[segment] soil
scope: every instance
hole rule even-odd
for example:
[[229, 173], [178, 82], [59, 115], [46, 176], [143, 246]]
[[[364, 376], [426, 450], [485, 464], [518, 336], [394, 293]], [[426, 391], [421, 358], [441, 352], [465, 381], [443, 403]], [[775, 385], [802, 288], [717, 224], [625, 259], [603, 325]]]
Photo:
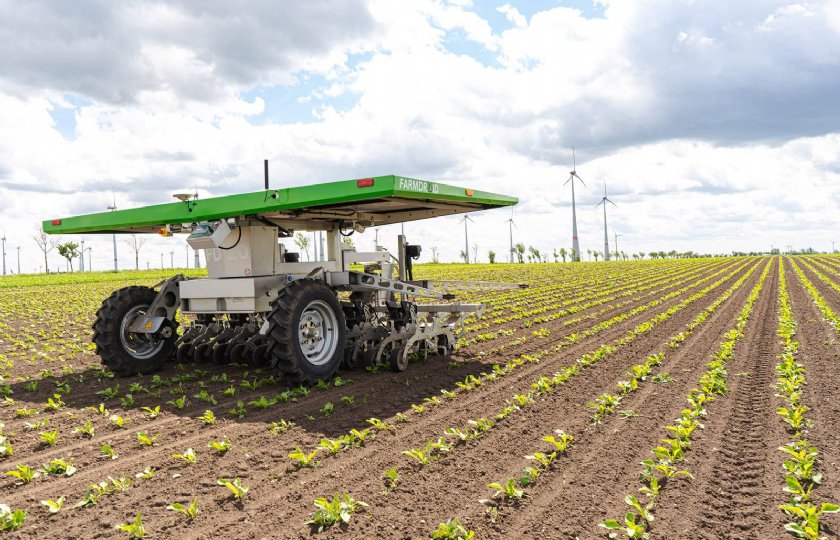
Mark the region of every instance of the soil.
[[[103, 378], [91, 352], [83, 351], [53, 362], [16, 356], [15, 377], [38, 379], [38, 389], [26, 389], [27, 380], [9, 379], [14, 405], [0, 407], [5, 434], [13, 434], [14, 455], [0, 460], [3, 471], [25, 464], [34, 468], [55, 458], [71, 458], [78, 471], [72, 477], [41, 477], [23, 486], [7, 475], [0, 478], [0, 502], [29, 511], [25, 526], [10, 538], [126, 538], [115, 526], [141, 515], [149, 538], [312, 538], [313, 530], [305, 524], [315, 510], [314, 499], [346, 492], [369, 505], [353, 514], [349, 524], [328, 529], [317, 538], [428, 538], [438, 524], [456, 517], [481, 538], [606, 538], [597, 523], [626, 513], [625, 494], [638, 494], [640, 464], [668, 433], [665, 429], [686, 405], [686, 397], [731, 327], [767, 262], [772, 266], [728, 369], [729, 392], [708, 405], [704, 428], [694, 436], [684, 466], [695, 478], [676, 477], [662, 488], [651, 532], [653, 538], [786, 538], [778, 505], [786, 501], [779, 447], [790, 439], [774, 409], [782, 403], [774, 395], [778, 313], [778, 259], [723, 259], [713, 262], [627, 263], [627, 271], [609, 273], [604, 286], [616, 289], [605, 302], [530, 328], [523, 319], [472, 331], [467, 337], [502, 329], [509, 334], [466, 346], [450, 358], [431, 357], [401, 373], [342, 372], [346, 385], [311, 389], [307, 396], [259, 410], [247, 403], [289, 389], [282, 379], [251, 390], [240, 385], [271, 374], [246, 367], [207, 365], [168, 366], [158, 375], [163, 379], [203, 371], [180, 385], [160, 386], [160, 397], [134, 390], [135, 405], [124, 409], [119, 402], [133, 382], [153, 390], [153, 377]], [[802, 346], [799, 355], [809, 381], [803, 401], [811, 408], [808, 440], [819, 449], [825, 479], [817, 491], [819, 501], [840, 501], [840, 443], [834, 423], [840, 414], [837, 332], [824, 321], [789, 266], [787, 280]], [[719, 286], [513, 414], [485, 433], [422, 467], [402, 453], [443, 436], [445, 428], [467, 429], [469, 420], [494, 416], [514, 395], [528, 393], [533, 382], [616, 340], [726, 275]], [[551, 450], [542, 438], [557, 429], [574, 435], [572, 446], [527, 490], [524, 500], [487, 511], [493, 492], [486, 484], [521, 477], [526, 455]], [[594, 427], [589, 402], [627, 379], [626, 369], [661, 351], [665, 358], [654, 374], [670, 376], [658, 384], [650, 376], [622, 400], [619, 410]], [[370, 434], [364, 445], [316, 457], [317, 467], [296, 469], [287, 455], [297, 446], [309, 453], [323, 440], [371, 427], [365, 420], [376, 417], [397, 428]], [[589, 291], [573, 289], [576, 270], [558, 264], [557, 274], [546, 273], [528, 292], [550, 304], [553, 296], [585, 300]], [[93, 484], [124, 474], [133, 481], [128, 488], [103, 497], [93, 508], [71, 509]], [[667, 343], [751, 268], [751, 276], [675, 349]], [[688, 290], [572, 344], [565, 336], [584, 332], [607, 320], [688, 286]], [[493, 364], [540, 353], [539, 361], [527, 362], [494, 382], [487, 380]], [[217, 478], [239, 478], [250, 490], [241, 502], [233, 499]], [[44, 411], [44, 404], [64, 381], [72, 387], [60, 411]], [[188, 504], [197, 496], [199, 512], [194, 520], [165, 508], [173, 502]], [[51, 516], [39, 501], [67, 496], [64, 510]], [[40, 430], [59, 430], [59, 442], [52, 448], [37, 442]], [[825, 297], [840, 306], [840, 295], [806, 272]], [[228, 437], [232, 450], [220, 456], [207, 444]], [[91, 440], [72, 431], [89, 419], [96, 429]], [[197, 461], [188, 465], [171, 456], [193, 447]], [[140, 447], [137, 432], [160, 435], [153, 447]], [[456, 385], [472, 375], [485, 381], [469, 392]], [[400, 473], [396, 488], [389, 488], [382, 474], [393, 467]], [[215, 412], [217, 424], [205, 427], [196, 418], [209, 409]], [[284, 418], [296, 425], [275, 435], [268, 428]], [[502, 292], [488, 295], [502, 305], [514, 305], [514, 296]], [[215, 406], [196, 397], [201, 384], [218, 401]], [[243, 419], [227, 412], [243, 400], [249, 412]], [[107, 442], [116, 448], [118, 459], [104, 457], [99, 447]], [[837, 515], [825, 518], [827, 535], [839, 530]], [[159, 405], [163, 413], [150, 420], [140, 407]], [[28, 332], [29, 321], [5, 321], [17, 332]], [[524, 344], [498, 351], [500, 344], [525, 337]], [[123, 429], [112, 426], [111, 413], [129, 421]], [[157, 468], [152, 479], [134, 478], [149, 466]], [[24, 424], [50, 419], [50, 426], [29, 430]], [[102, 391], [119, 384], [119, 397], [108, 399]], [[17, 418], [16, 409], [37, 409], [32, 417]], [[165, 403], [187, 395], [183, 410]], [[663, 283], [644, 289], [644, 274]], [[0, 343], [0, 354], [20, 351], [13, 345]], [[61, 374], [62, 366], [73, 366], [75, 373]], [[549, 330], [545, 338], [534, 334], [536, 329]], [[94, 411], [102, 402], [109, 415]], [[46, 365], [54, 374], [37, 375]], [[233, 385], [235, 396], [221, 393]], [[80, 333], [86, 320], [72, 326]]]

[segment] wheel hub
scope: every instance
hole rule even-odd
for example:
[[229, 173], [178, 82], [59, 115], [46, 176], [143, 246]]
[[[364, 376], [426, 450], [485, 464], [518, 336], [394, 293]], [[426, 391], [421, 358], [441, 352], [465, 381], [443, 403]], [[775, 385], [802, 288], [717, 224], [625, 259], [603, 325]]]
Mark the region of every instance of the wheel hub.
[[120, 326], [120, 340], [125, 351], [135, 358], [140, 359], [148, 359], [154, 357], [163, 347], [165, 342], [156, 338], [149, 334], [131, 332], [129, 329], [137, 317], [144, 314], [148, 306], [142, 305], [138, 305], [129, 310], [122, 319]]
[[301, 350], [309, 362], [315, 365], [321, 365], [327, 362], [333, 355], [337, 346], [336, 332], [337, 328], [337, 318], [329, 305], [320, 300], [314, 300], [303, 310], [298, 326], [298, 340]]

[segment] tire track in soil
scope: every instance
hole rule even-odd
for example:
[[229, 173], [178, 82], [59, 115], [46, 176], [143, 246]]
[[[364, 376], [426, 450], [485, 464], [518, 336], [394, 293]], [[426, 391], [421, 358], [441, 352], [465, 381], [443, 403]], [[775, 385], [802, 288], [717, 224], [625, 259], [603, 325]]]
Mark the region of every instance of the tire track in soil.
[[789, 440], [781, 421], [775, 413], [777, 402], [774, 396], [775, 364], [781, 351], [776, 334], [778, 323], [778, 263], [773, 259], [773, 265], [744, 331], [745, 337], [736, 344], [733, 358], [727, 365], [729, 391], [708, 405], [709, 416], [687, 455], [684, 467], [695, 475], [694, 481], [683, 478], [673, 482], [661, 495], [652, 529], [654, 536], [704, 540], [784, 537], [782, 516], [777, 506], [785, 502], [781, 472], [782, 454], [776, 449]]
[[[559, 414], [548, 417], [547, 426], [560, 427], [577, 437], [572, 446], [529, 490], [530, 498], [521, 510], [509, 509], [510, 515], [495, 526], [486, 526], [486, 520], [478, 513], [473, 514], [471, 523], [481, 524], [476, 532], [483, 538], [529, 537], [564, 538], [587, 538], [604, 536], [596, 524], [613, 514], [606, 511], [605, 504], [623, 500], [623, 493], [616, 492], [616, 479], [628, 479], [632, 483], [638, 475], [639, 463], [665, 434], [661, 426], [669, 422], [674, 411], [683, 408], [685, 396], [705, 370], [705, 361], [698, 361], [698, 357], [707, 358], [716, 350], [726, 331], [734, 325], [734, 320], [763, 269], [763, 265], [676, 350], [667, 350], [664, 363], [655, 371], [671, 373], [673, 381], [662, 386], [648, 381], [637, 390], [624, 398], [620, 407], [638, 412], [638, 417], [625, 419], [614, 413], [606, 418], [600, 427], [590, 427], [592, 412], [583, 404], [604, 391], [613, 391], [620, 372], [601, 389], [586, 396], [569, 415]], [[525, 451], [530, 452], [541, 446], [540, 438], [552, 430], [544, 428]], [[699, 310], [690, 316], [683, 317], [680, 325], [667, 335], [667, 340], [695, 317]], [[564, 509], [561, 520], [549, 520], [545, 517], [558, 508]], [[640, 355], [627, 362], [625, 367], [643, 360], [646, 355]], [[668, 348], [667, 341], [655, 350]], [[522, 465], [522, 458], [518, 456], [515, 463]], [[618, 513], [623, 515], [626, 509], [619, 508]], [[519, 471], [510, 468], [509, 475]]]
[[[214, 504], [222, 507], [224, 500], [214, 482], [206, 480], [212, 476], [205, 466], [176, 469], [185, 476], [176, 480], [169, 480], [165, 492], [169, 494], [169, 502], [164, 494], [159, 494], [152, 500], [144, 493], [133, 489], [119, 495], [122, 500], [119, 507], [141, 507], [153, 513], [149, 513], [148, 523], [169, 523], [165, 527], [178, 526], [178, 520], [162, 510], [165, 505], [173, 500], [172, 494], [181, 494], [181, 499], [191, 499], [192, 488], [205, 500], [208, 492], [217, 499]], [[434, 434], [439, 435], [445, 426], [464, 422], [466, 418], [477, 417], [475, 410], [484, 410], [483, 404], [474, 401], [486, 401], [495, 402], [499, 397], [499, 392], [491, 389], [499, 387], [499, 383], [492, 385], [482, 385], [478, 391], [471, 392], [469, 402], [462, 400], [453, 404], [456, 408], [451, 411], [441, 410], [440, 414], [424, 414], [417, 421], [407, 425], [392, 439], [387, 439], [392, 448], [397, 451], [417, 445], [406, 441], [412, 439], [425, 441]], [[294, 508], [305, 511], [308, 516], [312, 509], [307, 509], [315, 495], [304, 495], [300, 493], [302, 486], [321, 481], [340, 477], [348, 472], [356, 473], [355, 464], [364, 463], [378, 455], [379, 446], [375, 444], [367, 448], [358, 449], [349, 454], [327, 459], [318, 469], [302, 471], [279, 482], [289, 482], [290, 486], [298, 488], [294, 492], [276, 496], [286, 502], [280, 506], [290, 505]], [[98, 506], [95, 514], [87, 514], [88, 517], [67, 515], [64, 524], [71, 532], [68, 537], [77, 536], [76, 527], [86, 528], [90, 526], [91, 516], [102, 530], [109, 530], [106, 525], [132, 516], [115, 515]], [[253, 486], [259, 480], [261, 485], [272, 484], [270, 467], [266, 465], [249, 472], [253, 460], [239, 458], [237, 462], [231, 464], [224, 469], [226, 473], [232, 471]], [[593, 347], [593, 341], [603, 338], [609, 341], [625, 333], [637, 323], [629, 319], [601, 334], [582, 341], [563, 350], [569, 354], [579, 355]], [[157, 461], [172, 462], [168, 457], [172, 451], [182, 451], [189, 440], [182, 437], [178, 443], [161, 447], [156, 447], [154, 452], [145, 453], [136, 458], [137, 466]], [[533, 371], [553, 373], [554, 369], [547, 358], [539, 363], [527, 365], [519, 370], [529, 373], [518, 373], [519, 380], [526, 379], [528, 383], [537, 376]], [[262, 444], [254, 445], [247, 443], [248, 448], [277, 446], [276, 441], [266, 434], [262, 426], [255, 437], [263, 439]], [[381, 489], [380, 475], [382, 471], [376, 469], [361, 475], [362, 479], [373, 475], [374, 485]], [[270, 456], [285, 466], [288, 462], [285, 450], [270, 452]], [[666, 310], [669, 306], [679, 302], [681, 296], [664, 303], [642, 316]], [[747, 267], [743, 267], [717, 289], [723, 289], [745, 272]], [[235, 436], [237, 432], [235, 427], [229, 426], [229, 434], [235, 445], [243, 443]], [[248, 518], [254, 523], [259, 523], [263, 515], [249, 513]], [[356, 485], [345, 480], [334, 489], [346, 490], [348, 485]], [[158, 516], [148, 506], [151, 502], [164, 516]], [[100, 480], [92, 471], [85, 471], [92, 481]], [[191, 534], [195, 527], [180, 528], [186, 534]], [[157, 474], [171, 473], [173, 469], [171, 465]], [[305, 516], [297, 516], [293, 523], [303, 523]], [[248, 420], [260, 420], [254, 415], [249, 415]], [[121, 460], [121, 470], [125, 470], [125, 461]], [[450, 419], [456, 416], [464, 419], [459, 421]], [[396, 458], [388, 458], [391, 460], [403, 458], [397, 453]], [[73, 483], [71, 478], [66, 480], [65, 484]], [[403, 375], [409, 376], [405, 374], [394, 375], [395, 379]], [[196, 429], [197, 434], [201, 435], [202, 431]], [[202, 537], [206, 530], [197, 535]], [[691, 294], [690, 290], [683, 295]], [[125, 472], [133, 472], [132, 468]], [[317, 478], [311, 480], [311, 475]], [[247, 430], [253, 428], [242, 427]], [[99, 473], [103, 476], [108, 473]]]
[[[805, 368], [806, 383], [803, 395], [803, 403], [811, 409], [805, 415], [813, 421], [813, 426], [807, 429], [806, 437], [819, 452], [818, 467], [823, 473], [823, 482], [815, 491], [816, 501], [840, 504], [840, 438], [837, 431], [840, 412], [840, 335], [824, 319], [791, 265], [791, 260], [786, 258], [786, 271], [794, 318], [798, 324], [795, 339], [801, 344], [796, 358]], [[840, 535], [840, 514], [831, 514], [820, 519], [830, 528], [826, 531], [835, 537]], [[814, 285], [817, 276], [808, 275]], [[800, 265], [807, 276], [808, 269]], [[820, 289], [820, 293], [825, 298], [826, 292]]]
[[[291, 503], [288, 508], [280, 511], [277, 519], [294, 524], [303, 522], [311, 512], [311, 497], [350, 489], [354, 497], [372, 503], [383, 489], [382, 472], [392, 466], [405, 463], [407, 459], [398, 452], [416, 445], [401, 444], [395, 441], [387, 453], [358, 452], [324, 464], [307, 476], [316, 478], [299, 478], [309, 487], [289, 486], [285, 494], [279, 493], [260, 501], [261, 507], [285, 507], [285, 503]], [[405, 501], [387, 499], [381, 504], [372, 504], [370, 510], [376, 517], [370, 522], [354, 522], [351, 534], [357, 538], [381, 537], [414, 538], [421, 529], [434, 528], [428, 516], [452, 511], [438, 503], [445, 492], [460, 488], [452, 478], [470, 477], [469, 467], [472, 459], [461, 460], [459, 450], [453, 457], [455, 463], [460, 465], [456, 477], [450, 476], [441, 483], [431, 485], [408, 496]], [[669, 336], [684, 323], [677, 323], [676, 317], [658, 325], [654, 331], [640, 338], [634, 345], [639, 350], [649, 351], [654, 344]], [[484, 403], [474, 403], [467, 407], [465, 418], [471, 418], [495, 412], [506, 396], [497, 391], [483, 399]], [[441, 411], [433, 430], [422, 430], [424, 434], [413, 439], [424, 442], [432, 436], [441, 436], [444, 427], [463, 424], [464, 420], [454, 420], [451, 411]], [[603, 379], [597, 366], [611, 366], [619, 374], [630, 364], [615, 366], [614, 362], [606, 360], [584, 371], [574, 379], [574, 386]], [[508, 431], [511, 427], [499, 430], [491, 430], [479, 444], [475, 461], [485, 463], [497, 458], [495, 445], [484, 444], [484, 439]], [[531, 367], [540, 370], [527, 378], [528, 384], [541, 373], [553, 373], [557, 368], [545, 360]], [[711, 294], [690, 307], [697, 310], [688, 319], [692, 318], [716, 297]], [[220, 531], [240, 531], [236, 522], [217, 523]], [[289, 530], [287, 538], [307, 538], [307, 529]], [[747, 269], [743, 269], [715, 290], [724, 290]], [[624, 334], [630, 328], [625, 328], [598, 342], [608, 342]], [[381, 522], [394, 526], [389, 532], [375, 531]], [[248, 512], [253, 520], [261, 513], [257, 508]], [[576, 401], [578, 405], [592, 396], [588, 392]], [[669, 306], [661, 305], [650, 316], [666, 310]], [[573, 384], [558, 393], [574, 392]], [[487, 387], [497, 389], [506, 384], [502, 382]], [[514, 386], [507, 386], [507, 396], [514, 392]], [[521, 440], [521, 436], [513, 435], [510, 440]], [[424, 470], [439, 466], [439, 461]], [[405, 481], [414, 482], [415, 475]], [[429, 525], [420, 523], [420, 519], [425, 520]]]

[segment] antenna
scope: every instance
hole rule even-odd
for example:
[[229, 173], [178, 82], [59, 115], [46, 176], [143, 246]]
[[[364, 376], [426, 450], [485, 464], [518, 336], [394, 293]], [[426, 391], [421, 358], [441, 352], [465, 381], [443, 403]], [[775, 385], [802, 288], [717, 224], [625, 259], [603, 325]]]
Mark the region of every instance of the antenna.
[[268, 191], [269, 189], [269, 169], [268, 160], [264, 158], [264, 174], [265, 190]]
[[465, 262], [469, 265], [469, 246], [468, 237], [467, 222], [470, 221], [474, 222], [474, 220], [465, 214], [462, 219], [465, 227]]
[[573, 249], [572, 260], [574, 262], [580, 262], [580, 251], [578, 239], [576, 217], [576, 213], [574, 189], [574, 181], [578, 179], [585, 187], [585, 184], [576, 171], [576, 159], [574, 147], [572, 147], [573, 159], [573, 167], [567, 180], [564, 185], [571, 182], [572, 196], [572, 206], [573, 228], [572, 244]]
[[610, 200], [607, 195], [606, 185], [604, 181], [604, 195], [600, 202], [594, 206], [604, 205], [604, 260], [609, 262], [609, 251], [608, 236], [607, 221], [606, 212], [607, 202], [616, 206], [614, 202]]

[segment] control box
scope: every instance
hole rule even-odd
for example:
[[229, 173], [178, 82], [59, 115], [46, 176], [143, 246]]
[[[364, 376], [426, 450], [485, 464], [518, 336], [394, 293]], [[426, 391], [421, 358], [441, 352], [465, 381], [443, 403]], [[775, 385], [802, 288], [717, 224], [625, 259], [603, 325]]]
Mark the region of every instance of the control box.
[[220, 247], [230, 234], [231, 230], [225, 219], [215, 222], [198, 224], [193, 232], [187, 237], [187, 243], [194, 249], [211, 249]]

